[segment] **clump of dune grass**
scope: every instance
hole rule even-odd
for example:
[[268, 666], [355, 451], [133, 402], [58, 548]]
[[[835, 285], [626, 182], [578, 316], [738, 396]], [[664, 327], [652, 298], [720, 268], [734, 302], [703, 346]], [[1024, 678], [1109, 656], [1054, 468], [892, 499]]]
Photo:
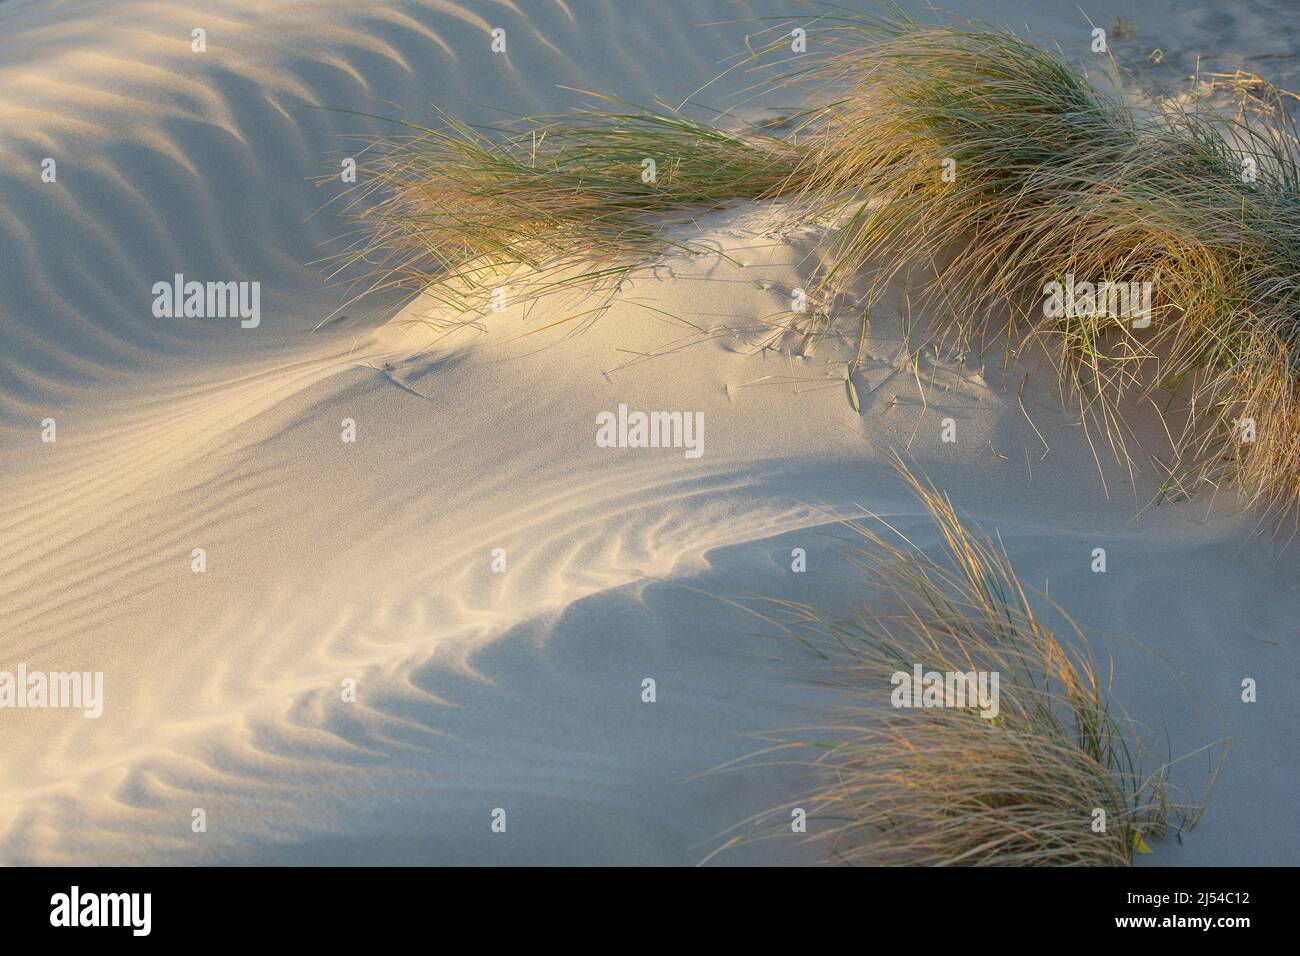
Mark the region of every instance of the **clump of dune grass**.
[[[1173, 408], [1155, 392], [1178, 393], [1182, 403], [1170, 418], [1169, 482], [1185, 488], [1234, 476], [1250, 498], [1295, 507], [1300, 501], [1300, 178], [1294, 130], [1280, 111], [1267, 123], [1201, 116], [1170, 105], [1144, 112], [1099, 92], [1061, 57], [1012, 33], [850, 17], [823, 38], [830, 52], [798, 76], [828, 102], [803, 140], [808, 150], [795, 177], [805, 194], [842, 217], [824, 284], [835, 288], [871, 271], [878, 290], [921, 251], [928, 256], [935, 315], [951, 317], [939, 332], [986, 344], [1003, 336], [1009, 349], [1037, 343], [1053, 354], [1087, 423], [1097, 424], [1119, 458], [1128, 458], [1120, 399], [1141, 396]], [[1091, 283], [1151, 282], [1152, 326], [1138, 330], [1125, 315], [1044, 316], [1044, 286], [1070, 275]], [[1255, 441], [1242, 442], [1247, 419], [1255, 423]]]
[[729, 133], [674, 110], [646, 110], [600, 96], [610, 108], [581, 110], [559, 117], [528, 118], [504, 127], [473, 127], [441, 114], [438, 127], [400, 124], [401, 134], [372, 144], [364, 171], [365, 185], [351, 201], [367, 237], [360, 247], [342, 257], [341, 270], [361, 261], [371, 266], [366, 292], [395, 289], [428, 294], [457, 314], [486, 313], [493, 292], [508, 275], [525, 273], [532, 298], [563, 289], [614, 289], [622, 277], [668, 253], [700, 253], [688, 239], [671, 239], [672, 229], [702, 212], [771, 193], [793, 174], [796, 147], [760, 129]]
[[[830, 647], [837, 666], [834, 685], [851, 699], [845, 719], [823, 730], [822, 740], [797, 740], [776, 747], [785, 754], [815, 749], [813, 764], [833, 782], [798, 804], [809, 813], [810, 838], [824, 842], [836, 859], [848, 863], [928, 865], [1124, 865], [1166, 831], [1173, 813], [1182, 827], [1192, 827], [1203, 808], [1171, 802], [1167, 787], [1168, 763], [1151, 760], [1137, 729], [1112, 697], [1106, 669], [1099, 668], [1082, 633], [1045, 596], [1030, 597], [1001, 544], [961, 521], [949, 498], [895, 463], [937, 528], [943, 548], [932, 556], [883, 521], [849, 525], [863, 539], [852, 555], [872, 593], [872, 607], [853, 619], [833, 618], [806, 604], [777, 600], [759, 616], [812, 647]], [[892, 676], [920, 664], [924, 671], [999, 674], [997, 716], [981, 716], [978, 706], [899, 709], [890, 706]], [[1050, 606], [1074, 633], [1063, 637], [1043, 620], [1034, 605]]]
[[[595, 108], [493, 128], [471, 127], [444, 115], [436, 127], [400, 123], [402, 134], [373, 144], [353, 207], [366, 236], [340, 259], [340, 268], [368, 266], [363, 292], [425, 293], [456, 317], [484, 315], [495, 292], [518, 275], [530, 300], [561, 290], [591, 293], [581, 315], [598, 314], [630, 273], [672, 254], [710, 254], [673, 227], [738, 200], [784, 200], [803, 217], [834, 225], [824, 268], [808, 285], [824, 302], [868, 277], [873, 297], [920, 256], [930, 276], [926, 291], [941, 334], [965, 349], [1003, 343], [1008, 355], [1033, 346], [1051, 354], [1092, 440], [1107, 442], [1116, 459], [1135, 465], [1129, 416], [1137, 403], [1150, 403], [1170, 440], [1155, 461], [1171, 494], [1234, 482], [1249, 500], [1300, 515], [1300, 178], [1294, 130], [1279, 109], [1268, 119], [1206, 117], [1169, 104], [1144, 111], [1099, 91], [1060, 56], [1012, 33], [834, 13], [823, 17], [816, 44], [783, 74], [785, 89], [802, 88], [814, 104], [792, 118], [785, 136], [761, 127], [730, 133], [671, 109], [644, 110], [604, 96]], [[1045, 316], [1044, 284], [1072, 276], [1080, 283], [1152, 283], [1151, 325], [1136, 329], [1128, 315]], [[1282, 102], [1248, 87], [1254, 105]]]

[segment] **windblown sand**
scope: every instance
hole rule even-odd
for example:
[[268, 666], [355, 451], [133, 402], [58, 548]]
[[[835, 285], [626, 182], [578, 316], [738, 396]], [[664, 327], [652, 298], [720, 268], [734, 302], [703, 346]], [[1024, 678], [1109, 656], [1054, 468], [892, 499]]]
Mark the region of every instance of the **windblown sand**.
[[[1300, 682], [1300, 546], [1261, 531], [1227, 493], [1149, 507], [1158, 474], [1144, 463], [1135, 483], [1086, 437], [1041, 362], [925, 355], [915, 375], [906, 362], [901, 288], [875, 311], [853, 410], [842, 381], [845, 341], [762, 343], [808, 272], [815, 232], [774, 230], [772, 212], [745, 206], [701, 216], [696, 234], [727, 254], [672, 261], [630, 282], [600, 319], [534, 333], [555, 316], [518, 303], [451, 337], [406, 320], [426, 315], [418, 301], [398, 315], [353, 310], [318, 328], [342, 300], [316, 263], [348, 228], [336, 211], [346, 183], [315, 184], [385, 126], [346, 110], [426, 119], [433, 104], [469, 121], [568, 108], [581, 98], [566, 86], [679, 103], [744, 55], [748, 16], [801, 12], [796, 4], [593, 0], [342, 2], [9, 0], [0, 18], [0, 669], [104, 672], [103, 717], [56, 709], [0, 709], [0, 863], [818, 863], [824, 852], [787, 833], [712, 853], [728, 839], [770, 832], [743, 821], [818, 784], [809, 768], [738, 759], [833, 719], [836, 700], [815, 683], [825, 665], [727, 603], [765, 594], [847, 609], [867, 597], [845, 559], [839, 517], [869, 508], [928, 545], [935, 535], [885, 466], [884, 449], [902, 448], [973, 518], [1000, 534], [1026, 581], [1046, 588], [1116, 663], [1117, 693], [1159, 748], [1185, 755], [1227, 733], [1234, 742], [1205, 819], [1143, 860], [1167, 864], [1298, 863]], [[1096, 24], [1131, 17], [1136, 33], [1115, 47], [1172, 85], [1194, 72], [1198, 55], [1289, 82], [1299, 44], [1288, 3], [1087, 3]], [[619, 407], [704, 413], [704, 452], [597, 448], [596, 415]], [[179, 273], [198, 281], [260, 281], [261, 325], [243, 330], [237, 318], [156, 318], [151, 288]], [[961, 13], [1036, 31], [1086, 67], [1090, 28], [1073, 2], [954, 4]], [[753, 79], [734, 70], [698, 96], [725, 108]], [[1176, 779], [1195, 790], [1208, 778], [1204, 752], [1179, 763]], [[506, 29], [507, 53], [490, 53], [491, 28]], [[1258, 681], [1258, 702], [1241, 702], [1243, 679]], [[1089, 570], [1096, 547], [1107, 549], [1107, 573]], [[793, 548], [807, 551], [807, 573], [791, 572]], [[944, 418], [955, 420], [957, 443], [939, 441]], [[56, 159], [57, 181], [41, 181], [43, 158]], [[206, 52], [191, 50], [192, 29], [206, 30]], [[509, 817], [505, 834], [490, 829], [495, 808]], [[57, 441], [41, 441], [43, 420], [55, 419]], [[643, 679], [655, 680], [656, 703], [642, 702]]]

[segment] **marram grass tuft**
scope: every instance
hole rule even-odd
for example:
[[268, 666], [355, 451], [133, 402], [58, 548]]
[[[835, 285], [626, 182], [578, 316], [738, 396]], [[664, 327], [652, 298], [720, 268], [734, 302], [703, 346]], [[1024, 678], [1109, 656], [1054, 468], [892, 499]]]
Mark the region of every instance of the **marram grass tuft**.
[[365, 185], [351, 205], [367, 234], [364, 246], [344, 258], [341, 268], [359, 261], [371, 266], [371, 288], [425, 292], [448, 307], [452, 315], [473, 316], [487, 312], [492, 292], [507, 276], [524, 272], [532, 295], [573, 288], [611, 289], [622, 276], [671, 252], [693, 254], [691, 243], [669, 238], [667, 232], [699, 212], [773, 193], [794, 173], [793, 147], [759, 130], [735, 135], [670, 111], [654, 112], [611, 101], [612, 109], [579, 111], [559, 117], [527, 119], [506, 128], [473, 128], [445, 116], [439, 128], [403, 126], [407, 134], [374, 144], [365, 171]]
[[[644, 110], [604, 96], [601, 108], [481, 130], [443, 116], [437, 128], [402, 124], [406, 134], [375, 144], [353, 207], [367, 238], [340, 263], [369, 266], [367, 291], [425, 292], [468, 321], [488, 310], [493, 290], [520, 274], [530, 297], [568, 289], [596, 292], [590, 312], [597, 314], [627, 274], [672, 254], [707, 254], [671, 228], [732, 202], [782, 199], [799, 215], [831, 225], [825, 268], [807, 284], [827, 296], [863, 280], [875, 291], [921, 256], [932, 276], [927, 288], [942, 334], [977, 347], [1043, 348], [1052, 356], [1091, 436], [1102, 435], [1118, 459], [1133, 465], [1131, 409], [1147, 403], [1163, 422], [1167, 447], [1146, 449], [1173, 494], [1231, 482], [1263, 509], [1300, 515], [1300, 181], [1295, 131], [1279, 108], [1269, 120], [1207, 117], [1170, 105], [1144, 110], [1098, 91], [1061, 57], [1012, 33], [862, 17], [827, 18], [813, 50], [785, 69], [786, 89], [801, 89], [813, 101], [779, 136], [764, 127], [727, 132], [673, 110]], [[1091, 284], [1150, 284], [1149, 325], [1112, 312], [1048, 315], [1043, 291], [1068, 277]]]
[[[1194, 826], [1210, 794], [1197, 805], [1171, 802], [1166, 784], [1170, 763], [1150, 760], [1137, 728], [1121, 711], [1081, 632], [1063, 638], [1034, 609], [1050, 602], [1027, 592], [1002, 546], [961, 520], [947, 496], [917, 478], [897, 460], [895, 465], [938, 529], [941, 545], [932, 556], [881, 520], [850, 525], [863, 540], [853, 551], [873, 606], [853, 619], [827, 615], [811, 605], [774, 599], [756, 616], [810, 647], [826, 648], [835, 668], [834, 684], [847, 699], [843, 719], [809, 737], [781, 742], [761, 756], [811, 766], [830, 781], [822, 788], [773, 814], [787, 835], [792, 806], [805, 808], [809, 839], [821, 842], [837, 862], [879, 865], [1127, 865], [1175, 820], [1181, 830]], [[901, 709], [890, 706], [895, 673], [911, 673], [918, 664], [927, 672], [998, 674], [995, 715], [982, 715], [978, 704]], [[1227, 739], [1205, 752], [1227, 755]]]
[[[870, 272], [878, 287], [922, 252], [928, 258], [935, 315], [954, 317], [941, 332], [985, 346], [1003, 337], [1012, 349], [1039, 344], [1054, 357], [1087, 424], [1097, 425], [1121, 460], [1129, 457], [1120, 399], [1144, 398], [1165, 414], [1171, 449], [1162, 460], [1170, 484], [1183, 490], [1233, 477], [1249, 498], [1293, 511], [1300, 502], [1300, 178], [1294, 128], [1279, 109], [1269, 120], [1201, 116], [1169, 104], [1146, 111], [1102, 94], [1059, 56], [1013, 34], [863, 19], [836, 25], [822, 45], [830, 51], [799, 78], [827, 102], [801, 141], [808, 151], [793, 179], [815, 206], [842, 219], [833, 240], [835, 265], [820, 280], [834, 289]], [[1046, 284], [1069, 278], [1090, 284], [1150, 283], [1149, 326], [1100, 308], [1095, 314], [1047, 315]]]

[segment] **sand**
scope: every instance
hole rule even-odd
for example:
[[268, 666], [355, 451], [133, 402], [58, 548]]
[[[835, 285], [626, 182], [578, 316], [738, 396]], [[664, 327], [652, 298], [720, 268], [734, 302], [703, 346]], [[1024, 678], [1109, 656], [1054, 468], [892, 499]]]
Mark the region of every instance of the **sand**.
[[[435, 336], [420, 302], [395, 315], [345, 309], [318, 262], [348, 228], [332, 202], [347, 186], [327, 176], [384, 126], [353, 111], [425, 118], [432, 104], [470, 121], [570, 107], [579, 87], [678, 103], [727, 69], [755, 28], [736, 19], [791, 11], [793, 4], [554, 2], [93, 2], [12, 0], [0, 6], [0, 516], [0, 670], [104, 672], [103, 716], [53, 709], [0, 709], [0, 864], [245, 863], [824, 863], [822, 849], [746, 821], [817, 784], [811, 769], [743, 758], [832, 718], [836, 701], [814, 683], [826, 665], [728, 603], [767, 594], [848, 609], [867, 596], [844, 559], [842, 517], [866, 507], [931, 545], [935, 536], [885, 464], [885, 449], [902, 448], [976, 521], [1002, 535], [1025, 580], [1046, 587], [1116, 663], [1118, 691], [1128, 709], [1178, 756], [1228, 734], [1233, 744], [1205, 819], [1140, 861], [1165, 865], [1297, 863], [1299, 547], [1265, 533], [1229, 494], [1153, 506], [1154, 469], [1130, 475], [1092, 448], [1041, 363], [926, 355], [917, 376], [905, 364], [901, 289], [874, 313], [854, 411], [842, 386], [844, 341], [760, 350], [769, 318], [803, 280], [814, 232], [773, 230], [772, 212], [743, 205], [701, 217], [694, 238], [728, 254], [673, 260], [631, 282], [600, 320], [539, 333], [547, 312], [513, 303], [478, 330]], [[1136, 32], [1113, 46], [1135, 62], [1161, 48], [1149, 76], [1176, 84], [1203, 63], [1247, 66], [1285, 84], [1298, 60], [1282, 3], [1085, 3], [1098, 25], [1129, 16]], [[619, 408], [703, 413], [704, 450], [597, 448], [596, 415]], [[260, 282], [260, 319], [156, 317], [152, 287], [180, 273], [190, 280]], [[1031, 29], [1088, 66], [1089, 25], [1073, 2], [952, 4], [960, 13]], [[752, 80], [734, 71], [700, 97], [725, 106]], [[1204, 785], [1203, 753], [1178, 765], [1180, 783]], [[506, 29], [507, 53], [489, 52], [491, 28]], [[1258, 680], [1258, 702], [1241, 702], [1242, 679]], [[664, 312], [717, 332], [704, 341]], [[1095, 547], [1107, 549], [1107, 573], [1089, 570]], [[807, 572], [791, 571], [792, 549], [807, 551]], [[56, 159], [57, 181], [42, 182], [43, 158]], [[956, 422], [956, 443], [939, 440], [945, 417]], [[191, 50], [193, 28], [206, 29], [206, 52]]]

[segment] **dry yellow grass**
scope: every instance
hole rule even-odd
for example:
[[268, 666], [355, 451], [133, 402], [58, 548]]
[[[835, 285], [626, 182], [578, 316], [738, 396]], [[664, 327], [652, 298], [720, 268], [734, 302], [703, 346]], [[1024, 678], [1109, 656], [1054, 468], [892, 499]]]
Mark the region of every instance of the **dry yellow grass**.
[[[930, 300], [949, 323], [938, 331], [981, 347], [1003, 338], [1011, 349], [1040, 345], [1053, 355], [1083, 418], [1120, 458], [1133, 461], [1120, 399], [1144, 397], [1165, 416], [1172, 447], [1162, 454], [1170, 485], [1186, 491], [1231, 477], [1251, 500], [1294, 512], [1300, 501], [1300, 178], [1294, 129], [1279, 109], [1262, 118], [1203, 117], [1169, 105], [1147, 114], [1100, 94], [1059, 56], [1011, 33], [863, 19], [838, 24], [820, 43], [830, 51], [798, 77], [828, 103], [799, 138], [807, 150], [795, 179], [811, 206], [846, 219], [834, 238], [834, 265], [821, 280], [832, 289], [872, 270], [877, 290], [920, 251], [931, 260]], [[1088, 283], [1151, 283], [1150, 326], [1110, 313], [1052, 316], [1043, 310], [1045, 284], [1071, 276]]]
[[[1026, 591], [1002, 546], [961, 520], [947, 496], [913, 475], [897, 458], [895, 465], [936, 526], [943, 546], [931, 555], [880, 519], [850, 525], [862, 539], [853, 559], [863, 574], [871, 607], [855, 618], [831, 617], [807, 603], [768, 601], [758, 616], [810, 647], [829, 648], [837, 687], [850, 698], [844, 719], [808, 737], [782, 742], [763, 757], [811, 763], [831, 782], [798, 803], [809, 815], [810, 838], [824, 842], [835, 859], [847, 863], [929, 865], [1126, 865], [1148, 840], [1164, 835], [1172, 814], [1184, 828], [1194, 825], [1209, 794], [1196, 806], [1171, 802], [1167, 790], [1168, 762], [1152, 759], [1137, 729], [1112, 697], [1106, 669], [1098, 666], [1081, 631], [1062, 636], [1045, 622], [1036, 608], [1052, 603]], [[899, 709], [890, 706], [892, 676], [920, 665], [926, 672], [998, 674], [997, 716], [983, 716], [975, 705]]]

